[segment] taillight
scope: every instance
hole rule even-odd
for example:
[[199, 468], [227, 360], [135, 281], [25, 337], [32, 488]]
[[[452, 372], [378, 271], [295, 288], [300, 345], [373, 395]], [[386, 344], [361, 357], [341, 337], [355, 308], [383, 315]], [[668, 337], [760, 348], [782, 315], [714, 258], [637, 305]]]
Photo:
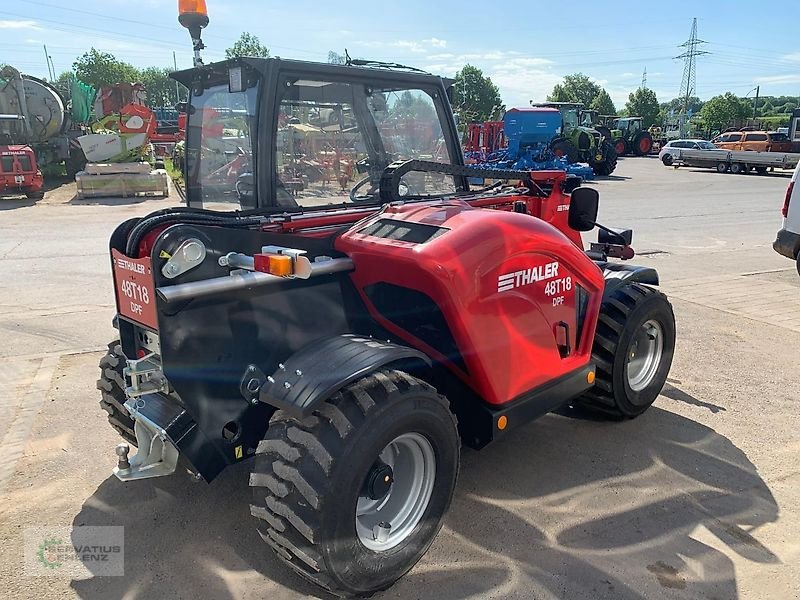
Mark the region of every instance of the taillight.
[[781, 213], [785, 219], [788, 215], [788, 210], [793, 190], [794, 182], [795, 181], [791, 181], [787, 189], [784, 204]]

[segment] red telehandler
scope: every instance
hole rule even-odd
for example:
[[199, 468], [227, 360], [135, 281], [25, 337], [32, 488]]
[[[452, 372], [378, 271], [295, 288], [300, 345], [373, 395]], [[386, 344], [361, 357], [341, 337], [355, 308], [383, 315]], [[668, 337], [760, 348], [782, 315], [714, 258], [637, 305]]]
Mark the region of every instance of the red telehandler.
[[[565, 194], [563, 172], [519, 172], [465, 167], [444, 80], [397, 65], [359, 62], [336, 66], [278, 59], [237, 58], [173, 74], [188, 88], [185, 175], [188, 207], [168, 209], [122, 223], [110, 238], [119, 334], [101, 363], [102, 406], [126, 443], [118, 446], [117, 478], [126, 481], [171, 474], [180, 467], [209, 482], [228, 466], [250, 460], [251, 514], [267, 547], [299, 574], [340, 596], [362, 596], [390, 587], [424, 555], [440, 528], [455, 489], [462, 444], [478, 449], [568, 402], [579, 403], [617, 420], [642, 414], [659, 395], [671, 365], [675, 339], [674, 314], [653, 269], [608, 260], [633, 256], [630, 233], [597, 226], [598, 193], [583, 186]], [[333, 143], [356, 162], [352, 194], [319, 180], [299, 189], [285, 185], [299, 156], [309, 157]], [[251, 171], [225, 189], [204, 183], [233, 147], [251, 157]], [[209, 22], [200, 1], [180, 15], [200, 51], [200, 28]], [[224, 128], [202, 120], [210, 107], [229, 116]], [[600, 227], [600, 240], [585, 252], [580, 232]], [[424, 128], [393, 127], [412, 112]], [[470, 179], [494, 182], [474, 190]]]

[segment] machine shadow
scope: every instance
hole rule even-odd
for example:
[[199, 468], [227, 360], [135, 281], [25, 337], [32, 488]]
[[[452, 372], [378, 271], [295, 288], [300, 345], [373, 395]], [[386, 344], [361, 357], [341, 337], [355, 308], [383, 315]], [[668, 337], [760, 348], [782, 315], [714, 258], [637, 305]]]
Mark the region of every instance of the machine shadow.
[[[479, 453], [464, 449], [459, 484], [441, 535], [420, 564], [379, 598], [454, 599], [484, 593], [506, 598], [538, 597], [640, 599], [678, 593], [678, 597], [738, 597], [732, 554], [763, 563], [778, 563], [777, 557], [754, 537], [755, 529], [778, 518], [777, 502], [744, 453], [713, 429], [667, 411], [653, 408], [637, 420], [613, 423], [551, 415], [517, 430]], [[275, 558], [259, 537], [249, 514], [248, 464], [230, 468], [209, 486], [180, 475], [124, 485], [111, 476], [87, 499], [72, 525], [123, 525], [125, 529], [125, 576], [74, 580], [71, 585], [80, 598], [141, 597], [182, 597], [237, 598], [250, 586], [277, 598], [283, 585], [302, 597], [329, 598], [325, 593], [302, 580]], [[715, 546], [698, 541], [710, 536]], [[266, 587], [260, 575], [274, 582]]]
[[[464, 557], [482, 573], [460, 573], [457, 591], [443, 585], [424, 597], [455, 600], [495, 582], [494, 593], [505, 598], [643, 599], [660, 597], [737, 599], [736, 571], [729, 555], [737, 555], [753, 562], [772, 564], [781, 561], [754, 536], [760, 526], [778, 520], [779, 512], [775, 498], [746, 455], [726, 438], [705, 425], [655, 407], [634, 421], [600, 422], [592, 413], [565, 411], [576, 419], [553, 414], [518, 430], [480, 452], [464, 451], [459, 486], [446, 522], [447, 544], [460, 543], [461, 547], [446, 549], [448, 554]], [[444, 580], [451, 567], [413, 570], [392, 589], [398, 598], [419, 597], [420, 582]]]

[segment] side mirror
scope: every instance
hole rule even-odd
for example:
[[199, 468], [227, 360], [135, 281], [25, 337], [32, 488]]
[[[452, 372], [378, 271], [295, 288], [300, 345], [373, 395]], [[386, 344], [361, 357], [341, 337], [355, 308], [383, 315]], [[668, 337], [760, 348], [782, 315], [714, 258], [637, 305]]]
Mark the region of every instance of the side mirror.
[[599, 192], [593, 188], [583, 187], [577, 187], [572, 191], [569, 211], [568, 216], [568, 225], [573, 229], [579, 231], [590, 231], [596, 226], [596, 222], [599, 206]]

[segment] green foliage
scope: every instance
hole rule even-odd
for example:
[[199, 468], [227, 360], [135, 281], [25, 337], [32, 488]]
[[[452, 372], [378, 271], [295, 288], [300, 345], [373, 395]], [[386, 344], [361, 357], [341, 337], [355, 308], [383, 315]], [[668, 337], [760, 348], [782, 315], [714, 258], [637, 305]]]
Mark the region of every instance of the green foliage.
[[564, 102], [583, 103], [585, 107], [589, 108], [598, 95], [605, 90], [582, 73], [577, 73], [565, 76], [563, 82], [555, 85], [550, 95], [548, 95], [547, 100], [553, 102]]
[[176, 82], [168, 77], [172, 69], [157, 67], [147, 67], [140, 72], [138, 81], [144, 85], [147, 95], [146, 102], [151, 108], [167, 106], [172, 106], [178, 101], [185, 98], [187, 94], [186, 88], [181, 84], [177, 84], [179, 98], [176, 98]]
[[625, 109], [629, 116], [640, 116], [643, 120], [643, 128], [648, 128], [657, 122], [659, 114], [660, 108], [655, 92], [648, 88], [639, 88], [630, 94]]
[[396, 118], [418, 120], [422, 122], [427, 122], [436, 121], [435, 110], [429, 99], [415, 94], [410, 91], [406, 90], [399, 97], [390, 109], [390, 116]]
[[459, 117], [463, 125], [471, 121], [486, 121], [501, 113], [504, 109], [497, 86], [476, 67], [466, 64], [456, 75], [455, 80], [453, 98], [454, 110]]
[[270, 53], [268, 48], [260, 42], [258, 37], [248, 32], [243, 32], [231, 48], [226, 49], [226, 59], [243, 56], [268, 58]]
[[79, 80], [97, 89], [101, 87], [126, 82], [136, 82], [139, 75], [138, 70], [130, 64], [117, 60], [112, 54], [99, 51], [92, 47], [89, 51], [80, 56], [73, 64], [75, 75]]
[[743, 104], [739, 98], [727, 91], [724, 95], [715, 96], [704, 104], [701, 110], [700, 115], [706, 128], [713, 130], [721, 130], [737, 119], [747, 118], [748, 114], [747, 106]]
[[611, 115], [616, 114], [616, 109], [610, 96], [605, 89], [601, 89], [599, 93], [595, 97], [589, 106], [589, 108], [598, 111], [598, 114], [603, 115]]
[[[668, 102], [660, 104], [663, 114], [667, 117], [671, 111], [675, 115], [682, 113], [684, 110], [684, 98], [675, 98]], [[692, 114], [698, 114], [703, 106], [704, 102], [697, 97], [693, 96], [689, 98], [688, 105], [688, 110], [690, 110]]]
[[328, 57], [327, 62], [330, 64], [335, 64], [342, 65], [346, 63], [346, 57], [332, 50], [328, 51]]

